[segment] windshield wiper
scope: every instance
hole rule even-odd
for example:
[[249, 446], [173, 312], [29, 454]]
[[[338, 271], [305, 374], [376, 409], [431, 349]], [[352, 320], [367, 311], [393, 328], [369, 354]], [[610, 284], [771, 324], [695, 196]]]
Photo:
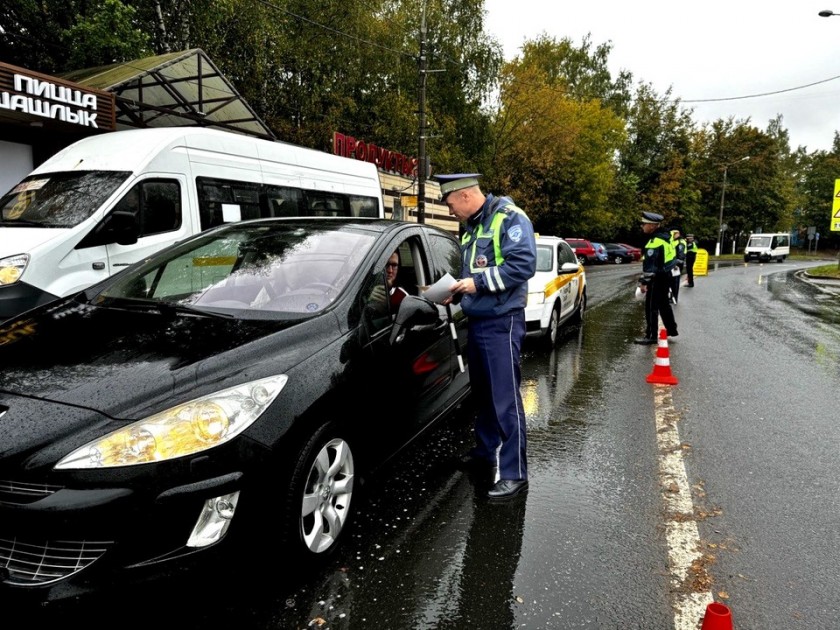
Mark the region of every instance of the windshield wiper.
[[205, 317], [211, 317], [225, 319], [230, 319], [235, 318], [233, 314], [209, 310], [175, 302], [159, 301], [152, 304], [160, 310], [161, 314], [170, 315], [191, 315]]
[[123, 308], [127, 310], [154, 311], [166, 316], [173, 317], [177, 315], [188, 315], [224, 319], [230, 319], [235, 318], [233, 314], [199, 308], [181, 303], [174, 302], [143, 299], [121, 298], [109, 298], [108, 302], [98, 304], [98, 306], [105, 307]]

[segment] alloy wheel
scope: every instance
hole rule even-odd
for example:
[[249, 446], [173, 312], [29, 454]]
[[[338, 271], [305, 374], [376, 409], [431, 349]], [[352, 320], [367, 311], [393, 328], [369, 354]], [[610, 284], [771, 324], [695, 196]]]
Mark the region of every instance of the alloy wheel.
[[354, 482], [354, 462], [352, 453], [348, 443], [340, 438], [335, 438], [324, 444], [313, 459], [304, 487], [300, 516], [301, 534], [306, 545], [311, 552], [320, 553], [332, 547], [339, 537], [349, 515]]

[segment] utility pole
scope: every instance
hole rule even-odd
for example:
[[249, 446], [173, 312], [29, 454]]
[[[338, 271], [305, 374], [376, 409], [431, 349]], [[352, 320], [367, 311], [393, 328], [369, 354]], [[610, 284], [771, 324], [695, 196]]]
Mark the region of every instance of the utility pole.
[[424, 0], [422, 8], [418, 62], [419, 70], [419, 106], [418, 110], [419, 119], [417, 179], [418, 183], [417, 208], [417, 223], [425, 223], [425, 185], [427, 173], [426, 138], [426, 114], [425, 110], [427, 69], [426, 46], [426, 8]]

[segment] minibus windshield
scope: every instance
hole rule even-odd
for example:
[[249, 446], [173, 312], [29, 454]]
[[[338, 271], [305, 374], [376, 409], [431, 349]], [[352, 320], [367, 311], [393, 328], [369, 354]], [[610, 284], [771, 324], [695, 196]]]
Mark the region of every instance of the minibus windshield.
[[10, 190], [0, 201], [0, 225], [5, 226], [64, 228], [74, 227], [92, 215], [129, 176], [131, 172], [113, 171], [87, 171], [85, 172], [62, 172], [29, 176]]

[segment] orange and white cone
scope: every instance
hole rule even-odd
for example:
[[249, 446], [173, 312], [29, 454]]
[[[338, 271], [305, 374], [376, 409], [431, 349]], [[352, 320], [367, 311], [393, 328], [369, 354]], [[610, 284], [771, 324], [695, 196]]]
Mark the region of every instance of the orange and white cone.
[[647, 383], [677, 385], [679, 380], [671, 374], [667, 335], [666, 331], [663, 327], [660, 331], [657, 349], [653, 371], [646, 377]]

